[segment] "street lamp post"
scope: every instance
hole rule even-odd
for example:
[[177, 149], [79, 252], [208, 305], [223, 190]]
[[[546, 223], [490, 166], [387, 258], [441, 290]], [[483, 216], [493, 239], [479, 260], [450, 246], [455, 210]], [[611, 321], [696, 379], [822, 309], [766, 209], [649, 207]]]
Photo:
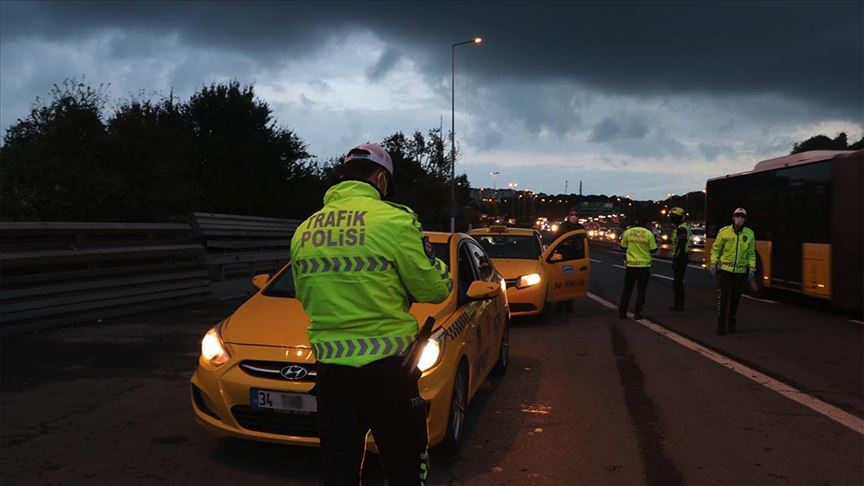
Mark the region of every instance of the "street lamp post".
[[497, 189], [496, 185], [495, 178], [501, 172], [497, 171], [489, 173], [492, 178], [493, 191], [494, 195], [493, 206], [493, 216], [497, 218], [497, 206], [498, 198]]
[[516, 209], [516, 190], [519, 184], [515, 182], [508, 183], [508, 188], [512, 191], [511, 218], [516, 219], [515, 215]]
[[457, 46], [469, 44], [478, 44], [483, 41], [479, 36], [471, 40], [455, 43], [451, 47], [451, 143], [451, 182], [450, 186], [451, 191], [450, 198], [450, 229], [451, 233], [455, 232], [455, 215], [456, 211], [455, 184], [455, 50]]

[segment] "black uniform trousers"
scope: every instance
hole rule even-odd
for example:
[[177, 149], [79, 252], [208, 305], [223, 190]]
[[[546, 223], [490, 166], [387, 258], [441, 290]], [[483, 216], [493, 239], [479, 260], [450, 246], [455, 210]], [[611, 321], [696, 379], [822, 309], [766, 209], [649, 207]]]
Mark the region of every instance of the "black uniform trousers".
[[417, 376], [408, 374], [402, 367], [402, 357], [389, 357], [358, 368], [354, 367], [322, 363], [318, 364], [315, 391], [318, 403], [319, 432], [325, 486], [357, 486], [361, 480], [367, 432], [372, 431], [390, 486], [414, 486], [424, 484], [428, 470], [426, 404], [419, 394]]
[[650, 277], [650, 267], [627, 267], [625, 271], [625, 283], [619, 306], [619, 316], [625, 316], [628, 308], [634, 285], [638, 282], [635, 309], [635, 314], [641, 314], [644, 306], [647, 288]]
[[723, 270], [719, 270], [717, 274], [718, 280], [718, 331], [726, 331], [727, 323], [730, 331], [735, 331], [735, 326], [737, 322], [736, 317], [741, 295], [746, 284], [747, 280], [747, 274], [741, 273], [733, 273]]
[[688, 264], [688, 257], [686, 253], [684, 253], [673, 259], [673, 280], [674, 302], [673, 306], [676, 308], [683, 308], [685, 303], [684, 280], [685, 274]]

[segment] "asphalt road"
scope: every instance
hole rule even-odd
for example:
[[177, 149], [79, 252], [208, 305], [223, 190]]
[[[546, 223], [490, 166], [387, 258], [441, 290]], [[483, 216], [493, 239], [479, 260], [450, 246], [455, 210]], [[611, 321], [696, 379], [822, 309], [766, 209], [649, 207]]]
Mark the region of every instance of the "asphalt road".
[[[696, 264], [688, 267], [685, 277], [686, 311], [674, 312], [667, 310], [673, 304], [672, 265], [666, 260], [655, 259], [644, 312], [648, 318], [802, 390], [858, 416], [864, 416], [864, 325], [845, 316], [819, 309], [819, 302], [756, 299], [746, 296], [742, 299], [738, 315], [738, 334], [716, 336], [716, 279]], [[591, 291], [617, 304], [623, 288], [623, 253], [592, 247]], [[635, 288], [631, 308], [635, 300]]]
[[[502, 378], [486, 385], [471, 406], [466, 441], [459, 455], [432, 454], [432, 484], [666, 485], [859, 485], [864, 483], [864, 436], [686, 348], [632, 320], [617, 320], [617, 313], [590, 299], [575, 303], [574, 313], [514, 321], [510, 370]], [[199, 339], [206, 329], [239, 304], [235, 301], [161, 312], [92, 325], [8, 338], [2, 340], [2, 423], [2, 484], [219, 484], [294, 485], [316, 484], [320, 473], [317, 450], [212, 438], [195, 425], [188, 401], [188, 379], [196, 363]], [[653, 278], [649, 314], [665, 325], [676, 326], [715, 346], [742, 354], [758, 349], [768, 366], [781, 359], [776, 369], [803, 383], [824, 379], [819, 388], [850, 410], [860, 409], [861, 398], [850, 385], [858, 371], [845, 369], [861, 356], [861, 329], [837, 317], [770, 303], [767, 316], [783, 311], [812, 317], [817, 322], [794, 324], [800, 331], [782, 331], [759, 320], [755, 304], [742, 307], [742, 316], [754, 316], [751, 329], [722, 342], [712, 338], [693, 297], [693, 312], [665, 318], [664, 284]], [[621, 273], [595, 251], [592, 279], [594, 291], [613, 295]], [[836, 341], [857, 339], [847, 351], [820, 350], [829, 340], [819, 341], [808, 325], [819, 326]], [[851, 360], [829, 365], [815, 358], [793, 366], [793, 358], [811, 356], [813, 346], [826, 356], [852, 352]], [[366, 484], [383, 484], [382, 472], [373, 455], [367, 462]]]

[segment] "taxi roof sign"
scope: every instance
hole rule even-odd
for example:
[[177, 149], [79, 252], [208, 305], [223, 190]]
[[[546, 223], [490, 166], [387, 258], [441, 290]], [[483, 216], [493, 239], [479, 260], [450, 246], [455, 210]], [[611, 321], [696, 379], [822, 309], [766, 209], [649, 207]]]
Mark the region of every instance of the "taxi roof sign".
[[489, 231], [492, 232], [502, 233], [506, 233], [508, 230], [507, 226], [501, 225], [493, 225], [489, 227]]

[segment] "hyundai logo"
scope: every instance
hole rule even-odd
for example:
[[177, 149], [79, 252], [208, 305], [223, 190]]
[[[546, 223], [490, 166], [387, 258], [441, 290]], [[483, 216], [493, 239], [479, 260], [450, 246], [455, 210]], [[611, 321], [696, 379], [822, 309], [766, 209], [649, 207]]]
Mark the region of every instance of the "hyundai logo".
[[303, 379], [309, 374], [306, 368], [296, 365], [292, 365], [284, 367], [280, 371], [280, 375], [285, 379], [294, 381]]

